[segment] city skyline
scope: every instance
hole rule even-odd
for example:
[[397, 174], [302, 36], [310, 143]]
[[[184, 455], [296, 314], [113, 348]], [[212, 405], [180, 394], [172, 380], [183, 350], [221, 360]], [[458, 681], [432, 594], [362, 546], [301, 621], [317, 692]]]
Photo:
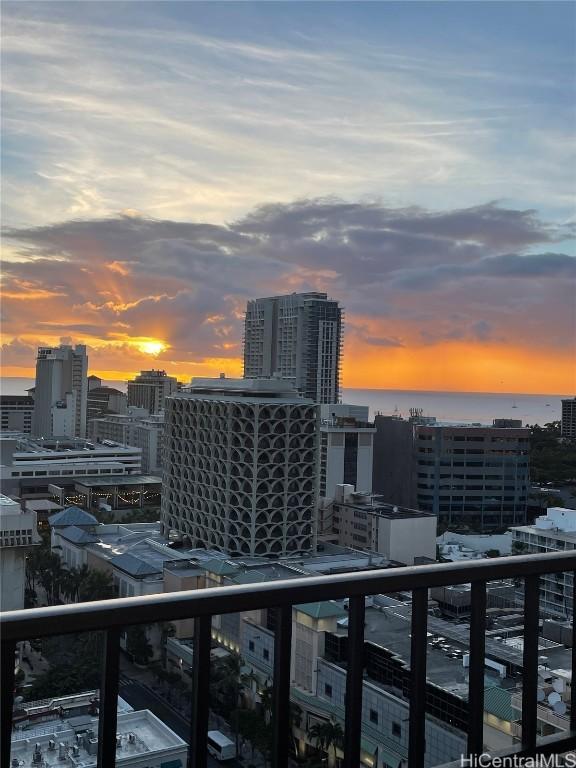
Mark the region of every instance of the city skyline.
[[130, 378], [142, 369], [161, 368], [183, 380], [197, 375], [241, 375], [243, 317], [247, 300], [296, 291], [323, 290], [346, 310], [343, 387], [566, 394], [575, 388], [574, 247], [572, 150], [574, 34], [573, 7], [564, 3], [201, 4], [177, 3], [132, 3], [4, 3], [4, 212], [5, 236], [3, 346], [5, 376], [32, 376], [37, 346], [86, 343], [91, 371], [109, 380]]

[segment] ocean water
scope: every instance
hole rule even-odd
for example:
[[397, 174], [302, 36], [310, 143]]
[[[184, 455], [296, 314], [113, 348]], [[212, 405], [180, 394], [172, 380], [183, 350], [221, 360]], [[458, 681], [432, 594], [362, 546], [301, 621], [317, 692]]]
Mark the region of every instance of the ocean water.
[[495, 418], [521, 419], [523, 424], [543, 424], [561, 419], [561, 399], [572, 395], [534, 395], [518, 393], [476, 393], [417, 391], [370, 389], [344, 389], [342, 399], [346, 403], [369, 405], [371, 416], [378, 412], [388, 416], [396, 413], [405, 417], [409, 416], [410, 408], [422, 408], [424, 416], [434, 416], [440, 421], [492, 423]]
[[[344, 388], [342, 396], [343, 402], [370, 406], [371, 418], [376, 412], [388, 415], [396, 413], [405, 417], [409, 415], [410, 408], [421, 408], [424, 415], [435, 416], [439, 421], [477, 422], [491, 424], [494, 418], [512, 418], [522, 420], [523, 424], [543, 424], [561, 419], [561, 397], [571, 397], [575, 395], [533, 395], [518, 393], [507, 394], [416, 391], [376, 389], [360, 389]], [[26, 389], [34, 385], [34, 378], [2, 377], [0, 381], [0, 389], [3, 394], [25, 394]], [[126, 382], [106, 380], [105, 384], [126, 391]]]

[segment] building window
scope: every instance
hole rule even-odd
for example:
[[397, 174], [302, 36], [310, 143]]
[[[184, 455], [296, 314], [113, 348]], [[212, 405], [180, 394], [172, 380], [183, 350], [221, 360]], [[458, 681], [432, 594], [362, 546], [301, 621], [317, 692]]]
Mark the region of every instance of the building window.
[[370, 709], [369, 716], [370, 722], [376, 724], [378, 724], [378, 712], [372, 709]]
[[249, 641], [249, 650], [253, 652], [254, 650], [254, 643], [253, 641]]
[[332, 687], [330, 684], [326, 683], [325, 682], [324, 691], [326, 696], [330, 698], [332, 698]]
[[265, 648], [264, 650], [263, 648], [263, 658], [266, 660], [270, 659], [269, 658], [269, 650]]
[[392, 735], [399, 738], [401, 737], [402, 733], [401, 725], [400, 724], [396, 722], [392, 722]]

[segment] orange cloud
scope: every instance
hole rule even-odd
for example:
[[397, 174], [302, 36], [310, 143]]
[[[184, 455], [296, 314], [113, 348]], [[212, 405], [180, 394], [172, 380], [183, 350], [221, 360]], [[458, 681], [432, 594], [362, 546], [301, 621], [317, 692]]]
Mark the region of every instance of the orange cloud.
[[120, 274], [121, 276], [125, 276], [129, 275], [131, 270], [126, 264], [121, 263], [117, 261], [113, 261], [105, 264], [106, 268], [111, 271]]
[[2, 296], [4, 299], [23, 300], [43, 300], [65, 296], [66, 294], [62, 292], [40, 288], [32, 282], [15, 280], [12, 280], [12, 289], [2, 289]]

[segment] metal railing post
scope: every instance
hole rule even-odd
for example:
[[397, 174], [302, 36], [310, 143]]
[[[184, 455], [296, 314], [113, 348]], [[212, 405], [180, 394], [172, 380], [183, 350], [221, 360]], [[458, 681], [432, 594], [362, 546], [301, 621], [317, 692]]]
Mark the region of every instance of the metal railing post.
[[365, 597], [361, 595], [350, 598], [349, 602], [348, 629], [348, 645], [346, 687], [345, 712], [344, 754], [344, 768], [357, 768], [360, 764], [363, 688], [364, 650]]
[[484, 683], [485, 651], [486, 612], [486, 582], [472, 582], [471, 591], [470, 651], [469, 660], [469, 717], [467, 749], [470, 756], [479, 755], [483, 753]]
[[116, 761], [116, 746], [119, 670], [120, 628], [113, 628], [106, 631], [103, 647], [102, 666], [102, 673], [99, 703], [98, 752], [98, 768], [114, 768]]
[[533, 753], [535, 749], [537, 740], [537, 700], [538, 678], [538, 652], [540, 577], [536, 575], [525, 577], [524, 620], [523, 678], [522, 697], [522, 745], [524, 749]]
[[410, 768], [423, 768], [426, 748], [425, 742], [426, 684], [427, 642], [428, 588], [413, 589], [411, 632], [411, 648], [410, 665], [411, 669], [410, 696], [408, 764]]
[[15, 662], [16, 642], [9, 640], [3, 640], [1, 643], [1, 673], [0, 696], [1, 741], [0, 756], [0, 765], [10, 766], [11, 739], [12, 729], [12, 716], [14, 700], [15, 668]]
[[277, 615], [274, 639], [274, 669], [272, 715], [273, 719], [272, 768], [287, 768], [288, 762], [290, 731], [290, 687], [292, 615], [292, 606], [286, 605], [277, 608]]
[[[576, 681], [576, 601], [576, 575], [573, 571], [572, 576], [573, 583], [572, 588], [572, 642], [571, 669], [572, 679]], [[570, 728], [572, 732], [576, 732], [576, 684], [571, 684], [570, 717]]]
[[193, 666], [192, 691], [192, 710], [189, 755], [188, 762], [189, 768], [206, 768], [208, 755], [207, 744], [207, 738], [209, 719], [209, 702], [210, 663], [212, 616], [201, 616], [194, 619]]

